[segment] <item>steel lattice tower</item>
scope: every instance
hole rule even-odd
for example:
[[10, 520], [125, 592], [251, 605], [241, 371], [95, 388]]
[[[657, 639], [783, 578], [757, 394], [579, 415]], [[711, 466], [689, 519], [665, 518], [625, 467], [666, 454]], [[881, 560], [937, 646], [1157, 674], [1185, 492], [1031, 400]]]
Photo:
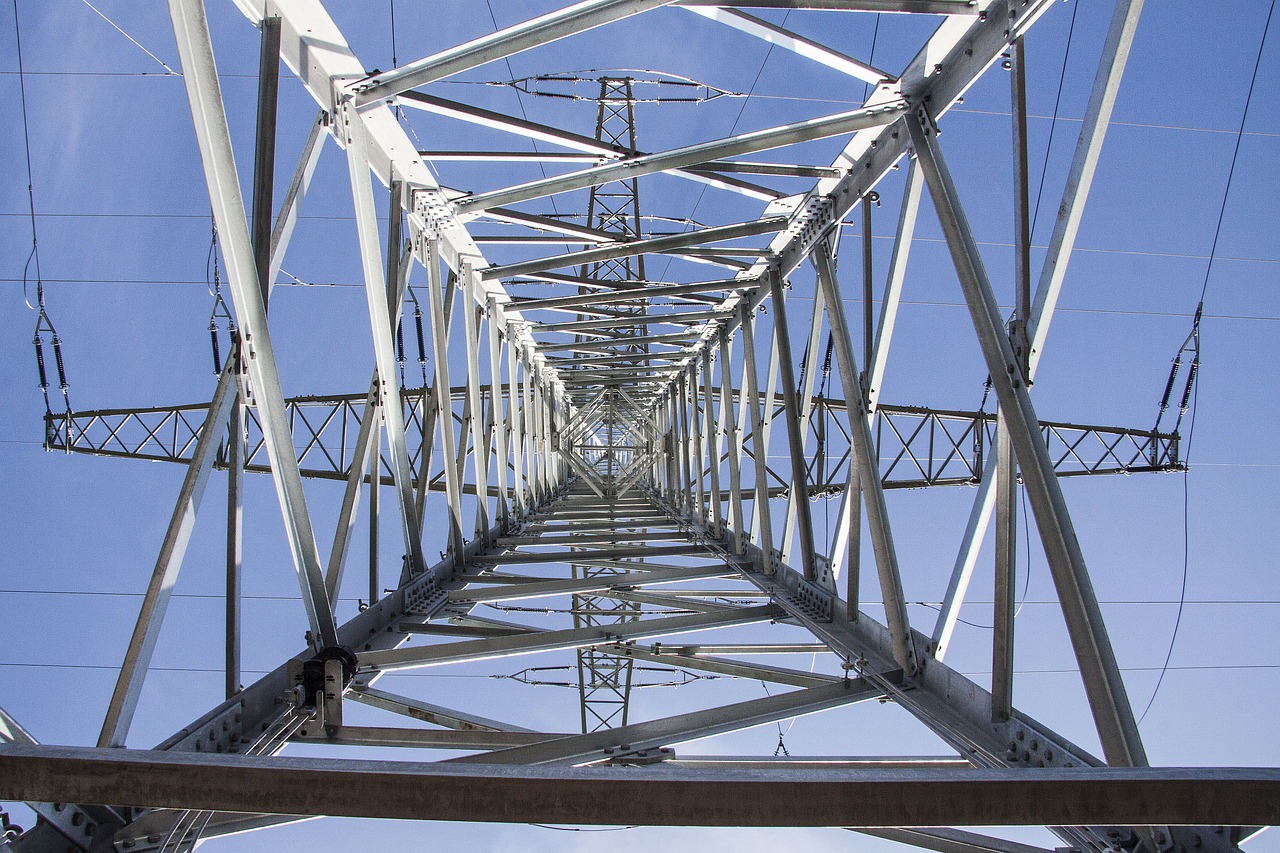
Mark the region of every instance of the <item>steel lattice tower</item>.
[[[820, 0], [709, 5], [658, 0], [586, 0], [387, 70], [369, 72], [320, 0], [237, 4], [262, 35], [252, 201], [243, 199], [214, 51], [202, 0], [168, 3], [240, 334], [207, 404], [49, 414], [45, 432], [49, 449], [181, 463], [186, 471], [96, 747], [45, 747], [0, 713], [0, 796], [31, 803], [39, 823], [5, 844], [16, 851], [189, 850], [201, 841], [323, 814], [439, 820], [669, 825], [845, 827], [947, 853], [1030, 853], [1039, 849], [950, 826], [1043, 825], [1078, 853], [1235, 851], [1248, 826], [1280, 821], [1280, 770], [1151, 768], [1062, 488], [1066, 476], [1181, 470], [1178, 434], [1041, 420], [1030, 396], [1141, 9], [1141, 0], [1117, 0], [1044, 266], [1033, 282], [1028, 191], [1024, 38], [1053, 0]], [[494, 61], [667, 15], [699, 16], [869, 87], [863, 104], [718, 137], [697, 121], [669, 131], [664, 151], [637, 149], [632, 79], [601, 78], [595, 137], [450, 97], [436, 84]], [[343, 151], [375, 363], [369, 385], [339, 396], [285, 396], [266, 306], [327, 141]], [[213, 469], [226, 469], [227, 698], [151, 749], [126, 748], [162, 624]], [[998, 411], [888, 406], [880, 398], [918, 213], [927, 186]], [[1019, 494], [1029, 502], [1102, 753], [1097, 755], [1014, 707], [1015, 561]], [[1001, 307], [946, 158], [960, 153], [938, 138], [948, 113], [994, 64], [1011, 71], [1012, 169], [1015, 234], [1012, 319]], [[240, 687], [243, 473], [270, 474], [308, 627], [305, 642], [262, 678]], [[806, 715], [874, 702], [911, 717], [947, 755], [865, 754], [839, 725], [819, 757], [687, 752], [686, 744]], [[899, 550], [940, 534], [889, 512], [891, 489], [974, 485], [974, 503], [954, 565], [931, 566], [942, 605], [934, 626], [912, 625]], [[852, 16], [883, 12], [940, 17], [905, 67], [889, 72], [736, 7], [779, 5]], [[958, 618], [993, 518], [995, 531], [990, 683], [980, 684], [948, 663]], [[640, 182], [689, 181], [727, 202], [704, 227], [668, 235], [641, 230]], [[285, 196], [273, 199], [277, 83], [281, 62], [319, 108]], [[643, 666], [721, 681], [713, 700], [635, 711], [628, 694]], [[425, 388], [402, 388], [396, 343], [411, 276], [420, 280], [432, 373]], [[505, 691], [539, 679], [537, 660], [578, 674], [578, 702], [551, 725]], [[371, 519], [368, 600], [346, 620], [340, 595], [360, 512]], [[895, 179], [902, 196], [883, 287], [874, 276], [871, 201]], [[446, 121], [549, 143], [558, 153], [491, 150], [440, 129]], [[411, 749], [423, 761], [279, 756], [288, 745]], [[865, 223], [861, 277], [836, 267], [840, 227], [858, 213]], [[477, 693], [414, 685], [407, 671], [488, 673]], [[310, 508], [326, 480], [343, 485], [333, 536], [320, 536]], [[527, 203], [586, 191], [585, 219], [532, 213]], [[428, 165], [481, 163], [467, 191], [445, 186]], [[822, 344], [829, 338], [840, 395], [814, 393]], [[399, 109], [459, 144], [422, 150]], [[397, 548], [378, 544], [384, 500], [401, 530]], [[647, 278], [644, 258], [678, 259], [660, 281]], [[806, 164], [822, 141], [840, 148], [830, 166]], [[568, 169], [530, 178], [521, 168], [550, 162]], [[837, 508], [827, 525], [814, 516], [815, 499]], [[774, 685], [764, 697], [734, 686]]]

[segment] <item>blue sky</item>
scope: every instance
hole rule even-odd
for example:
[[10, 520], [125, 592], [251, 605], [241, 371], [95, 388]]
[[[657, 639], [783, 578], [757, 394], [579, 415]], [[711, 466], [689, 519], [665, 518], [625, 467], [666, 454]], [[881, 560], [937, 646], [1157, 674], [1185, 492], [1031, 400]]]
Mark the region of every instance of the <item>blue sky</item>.
[[[1153, 764], [1280, 765], [1275, 713], [1280, 671], [1272, 653], [1280, 607], [1274, 441], [1280, 385], [1275, 346], [1280, 262], [1280, 45], [1272, 34], [1263, 51], [1207, 288], [1190, 474], [1076, 479], [1064, 486], [1136, 711], [1147, 705], [1166, 654], [1181, 591], [1184, 538], [1188, 548], [1187, 598], [1169, 671], [1142, 728]], [[182, 83], [80, 0], [19, 3], [40, 256], [49, 313], [63, 338], [73, 406], [80, 409], [203, 402], [213, 391], [208, 344], [208, 206]], [[1043, 419], [1147, 427], [1199, 297], [1268, 2], [1250, 0], [1218, 5], [1152, 0], [1146, 6], [1033, 398]], [[0, 188], [0, 361], [10, 403], [0, 415], [3, 528], [9, 541], [0, 592], [11, 615], [0, 629], [1, 704], [44, 743], [92, 744], [182, 475], [179, 467], [44, 453], [31, 337], [36, 315], [24, 305], [23, 269], [31, 245], [12, 7], [0, 8], [0, 155], [6, 166]], [[639, 105], [640, 146], [648, 151], [849, 108], [863, 88], [676, 8], [479, 69], [428, 91], [592, 134], [592, 105], [533, 98], [474, 83], [584, 68], [661, 68], [744, 94], [699, 105]], [[328, 146], [284, 270], [311, 285], [278, 287], [270, 315], [287, 395], [364, 389], [372, 363], [343, 156]], [[927, 204], [917, 230], [884, 402], [975, 409], [985, 375], [936, 219]], [[1028, 37], [1032, 188], [1045, 176], [1032, 267], [1038, 272], [1111, 10], [1108, 0], [1056, 3]], [[198, 526], [130, 744], [148, 746], [220, 700], [220, 510]], [[1012, 300], [1008, 76], [996, 65], [943, 121], [943, 145], [1002, 304]], [[429, 837], [495, 850], [798, 847], [845, 849], [853, 839], [840, 831], [639, 830], [595, 835], [515, 827], [389, 824], [382, 829], [407, 843]], [[1032, 549], [1019, 640], [1017, 704], [1087, 748], [1096, 744], [1041, 552]], [[269, 481], [249, 478], [245, 670], [265, 670], [296, 651], [305, 624]], [[941, 489], [890, 495], [909, 601], [938, 601], [974, 492]], [[555, 4], [502, 2], [415, 7], [396, 4], [396, 44], [401, 62], [513, 23]], [[251, 174], [257, 32], [231, 4], [211, 3], [209, 11], [243, 183]], [[646, 211], [718, 225], [758, 216], [760, 204], [660, 176], [643, 184]], [[866, 60], [875, 16], [769, 12], [763, 16]], [[167, 65], [178, 64], [163, 6], [102, 0], [97, 7]], [[389, 7], [333, 12], [367, 68], [391, 66]], [[286, 73], [282, 83], [277, 199], [316, 107]], [[876, 40], [875, 64], [896, 73], [934, 24], [886, 17]], [[892, 750], [916, 729], [859, 707], [839, 724], [859, 726], [859, 748]], [[491, 146], [509, 141], [415, 115], [412, 125], [428, 147]], [[882, 280], [903, 182], [899, 171], [878, 187], [884, 204], [875, 214], [877, 280]], [[306, 824], [272, 834], [285, 850], [357, 836], [361, 824], [346, 820]], [[951, 664], [981, 680], [989, 666], [983, 630], [962, 626]], [[462, 189], [486, 189], [529, 176], [440, 165], [441, 182]], [[832, 725], [803, 718], [787, 736], [792, 752], [828, 753]], [[853, 217], [842, 244], [852, 310], [859, 310], [860, 217]], [[324, 551], [339, 495], [323, 483], [308, 492]], [[989, 616], [990, 559], [984, 558], [965, 617], [981, 625]], [[792, 329], [802, 330], [813, 276], [798, 272], [789, 306]], [[828, 164], [841, 144], [831, 139], [776, 156]], [[646, 699], [657, 712], [698, 703], [697, 685]], [[1055, 122], [1051, 121], [1075, 5], [1079, 4]], [[928, 629], [934, 615], [924, 603], [911, 608], [913, 623]], [[338, 618], [354, 614], [358, 583], [344, 595]], [[1249, 849], [1280, 850], [1274, 834], [1263, 834]], [[776, 731], [747, 733], [767, 752]], [[207, 501], [217, 508], [222, 476], [215, 473]], [[223, 842], [226, 849], [258, 844], [266, 836]], [[533, 701], [512, 692], [488, 701]], [[672, 277], [696, 274], [676, 263]]]

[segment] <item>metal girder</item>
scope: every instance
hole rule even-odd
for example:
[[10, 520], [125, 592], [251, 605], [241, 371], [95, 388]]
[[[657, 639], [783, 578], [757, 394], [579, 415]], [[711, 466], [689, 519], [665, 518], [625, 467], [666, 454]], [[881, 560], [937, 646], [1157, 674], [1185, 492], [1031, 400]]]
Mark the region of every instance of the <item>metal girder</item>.
[[[909, 489], [940, 486], [979, 485], [993, 476], [996, 416], [993, 412], [948, 410], [878, 404], [870, 427], [885, 489]], [[202, 430], [207, 404], [166, 408], [92, 410], [52, 416], [58, 436], [49, 449], [93, 455], [182, 463], [189, 462]], [[1040, 421], [1059, 477], [1182, 471], [1180, 436], [1137, 429]], [[286, 401], [302, 474], [306, 478], [346, 480], [352, 489], [369, 478], [359, 463], [365, 459], [360, 436], [366, 429], [367, 394], [292, 398]], [[402, 389], [406, 423], [410, 429], [411, 459], [418, 470], [430, 459], [430, 445], [423, 436], [433, 433], [436, 422], [434, 391]], [[251, 409], [247, 413], [246, 472], [269, 472], [257, 417]], [[844, 473], [848, 460], [839, 457], [841, 445], [828, 438], [828, 452], [838, 459], [825, 481], [810, 479], [811, 496], [836, 494], [845, 490]], [[848, 409], [842, 398], [809, 398], [812, 416], [831, 419], [838, 431], [848, 432]], [[598, 393], [602, 383], [615, 386], [619, 379], [637, 382], [642, 369], [628, 367], [608, 372], [597, 368], [582, 371], [584, 385]], [[417, 477], [419, 492], [445, 489], [437, 474], [429, 478]], [[465, 386], [454, 386], [450, 403], [459, 413], [466, 391]], [[229, 463], [225, 447], [216, 449], [212, 467], [225, 470]], [[567, 387], [575, 386], [579, 371], [562, 370]], [[710, 388], [713, 402], [720, 399], [722, 388]], [[383, 473], [383, 485], [394, 485], [390, 475]], [[741, 392], [729, 391], [729, 399], [740, 400]], [[775, 406], [772, 417], [782, 417], [782, 408]], [[427, 407], [426, 418], [419, 418], [419, 408]], [[659, 375], [678, 369], [666, 367]]]
[[478, 731], [529, 732], [526, 728], [464, 712], [362, 685], [348, 694], [349, 698], [367, 705], [391, 711], [423, 721], [455, 730]]
[[407, 64], [391, 72], [374, 74], [351, 84], [352, 101], [358, 107], [391, 97], [413, 88], [519, 52], [543, 44], [666, 4], [672, 0], [581, 0], [573, 5], [498, 31], [437, 54]]
[[[596, 155], [590, 161], [619, 159], [625, 155], [639, 156], [639, 152], [623, 150], [594, 138], [474, 106], [418, 92], [408, 91], [397, 95], [397, 103], [447, 117]], [[771, 201], [780, 196], [778, 192], [706, 171], [714, 164], [706, 163], [671, 170], [671, 174], [704, 184], [765, 201]], [[483, 217], [534, 225], [525, 214], [500, 208], [484, 210]], [[574, 162], [572, 154], [558, 158], [565, 162]], [[567, 233], [571, 226], [548, 229]], [[540, 223], [537, 227], [546, 228], [546, 223]]]
[[861, 12], [974, 16], [978, 14], [977, 4], [969, 0], [675, 0], [674, 5], [693, 7], [711, 6], [758, 8], [816, 9]]
[[[450, 593], [450, 600], [475, 602], [501, 600], [519, 600], [570, 594], [593, 593], [606, 593], [615, 588], [629, 588], [722, 576], [728, 571], [722, 565], [690, 569], [642, 571], [619, 574], [599, 575], [588, 578], [527, 583], [489, 589], [470, 588]], [[644, 564], [637, 564], [638, 569]]]
[[576, 765], [605, 761], [666, 744], [689, 741], [880, 697], [882, 692], [878, 685], [857, 679], [852, 681], [840, 680], [822, 685], [705, 710], [568, 737], [453, 759], [450, 763], [469, 764], [530, 765], [572, 763]]
[[[494, 280], [565, 267], [592, 263], [598, 261], [670, 250], [683, 247], [729, 240], [766, 233], [774, 233], [786, 227], [786, 219], [782, 217], [767, 217], [759, 220], [705, 228], [689, 233], [650, 238], [567, 253], [557, 256], [487, 268], [483, 274], [486, 279]], [[604, 297], [596, 295], [596, 301], [606, 303], [616, 301], [621, 294], [610, 294]]]
[[1280, 823], [1280, 771], [1269, 769], [1096, 769], [1048, 770], [1032, 775], [1004, 770], [866, 770], [853, 775], [844, 770], [805, 769], [735, 771], [591, 768], [505, 766], [501, 774], [482, 765], [291, 758], [253, 758], [208, 754], [156, 754], [148, 751], [6, 745], [0, 748], [0, 775], [5, 799], [56, 801], [125, 799], [151, 806], [250, 812], [311, 813], [386, 818], [616, 825], [618, 821], [647, 825], [826, 826], [834, 813], [851, 825], [975, 825], [1039, 823], [1043, 816], [1061, 825], [1090, 821], [1148, 823], [1186, 817], [1206, 824]]
[[751, 15], [728, 8], [704, 7], [689, 4], [691, 11], [763, 40], [772, 45], [788, 50], [813, 61], [873, 85], [889, 80], [891, 76], [871, 66], [795, 33]]
[[906, 111], [903, 103], [889, 103], [741, 134], [724, 139], [687, 146], [660, 153], [627, 158], [563, 176], [544, 179], [513, 187], [477, 194], [456, 203], [460, 214], [477, 213], [487, 209], [597, 185], [622, 178], [628, 179], [712, 161], [883, 126], [892, 122]]
[[773, 605], [759, 605], [717, 613], [667, 617], [617, 626], [593, 627], [540, 632], [526, 636], [501, 637], [467, 642], [367, 652], [358, 656], [362, 667], [380, 671], [428, 666], [550, 650], [580, 648], [622, 638], [641, 639], [698, 630], [768, 621], [781, 612]]

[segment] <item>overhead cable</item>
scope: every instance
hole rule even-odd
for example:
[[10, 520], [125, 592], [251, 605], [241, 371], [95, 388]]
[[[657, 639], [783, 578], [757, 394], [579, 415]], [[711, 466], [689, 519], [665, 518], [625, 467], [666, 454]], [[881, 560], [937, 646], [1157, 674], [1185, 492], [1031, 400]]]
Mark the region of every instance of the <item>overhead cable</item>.
[[[1225, 184], [1201, 291], [1191, 331], [1183, 348], [1190, 343], [1194, 345], [1192, 366], [1182, 400], [1178, 423], [1190, 405], [1191, 418], [1183, 459], [1184, 463], [1189, 462], [1195, 423], [1199, 387], [1193, 387], [1199, 363], [1199, 326], [1233, 179], [1258, 74], [1276, 4], [1273, 0], [1269, 6], [1246, 97]], [[1153, 705], [1170, 665], [1185, 606], [1189, 571], [1189, 467], [1183, 474], [1183, 567], [1178, 606], [1165, 659], [1150, 698], [1138, 720], [1139, 725]], [[1175, 379], [1171, 374], [1169, 387]], [[1165, 396], [1167, 401], [1169, 391], [1167, 387]]]

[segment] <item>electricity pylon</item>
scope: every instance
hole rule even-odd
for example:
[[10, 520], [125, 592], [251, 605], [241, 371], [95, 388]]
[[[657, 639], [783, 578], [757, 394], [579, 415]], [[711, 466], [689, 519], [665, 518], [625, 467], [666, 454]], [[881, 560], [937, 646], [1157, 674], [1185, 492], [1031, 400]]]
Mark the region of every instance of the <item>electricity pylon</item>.
[[[1150, 768], [1058, 479], [1061, 474], [1178, 467], [1175, 436], [1041, 422], [1029, 395], [1142, 3], [1118, 2], [1039, 288], [1030, 289], [1022, 40], [1050, 0], [820, 2], [815, 6], [947, 16], [903, 71], [892, 75], [744, 12], [690, 3], [687, 9], [873, 84], [863, 107], [745, 133], [646, 154], [419, 90], [492, 60], [652, 11], [662, 0], [590, 0], [385, 72], [369, 73], [318, 1], [284, 0], [244, 11], [262, 28], [265, 76], [284, 63], [322, 107], [272, 230], [273, 86], [261, 88], [253, 221], [245, 214], [202, 2], [171, 0], [172, 17], [241, 337], [210, 402], [194, 408], [68, 414], [48, 436], [72, 449], [186, 461], [187, 473], [96, 748], [42, 747], [4, 716], [0, 796], [32, 802], [40, 823], [8, 844], [16, 850], [190, 849], [197, 841], [319, 814], [526, 822], [847, 826], [941, 850], [1010, 850], [1008, 842], [938, 826], [1045, 824], [1076, 851], [1235, 850], [1241, 826], [1278, 820], [1280, 773], [1258, 770]], [[309, 626], [305, 649], [150, 750], [124, 749], [146, 672], [212, 468], [229, 470], [228, 573], [237, 572], [239, 472], [265, 465], [274, 481]], [[264, 306], [325, 138], [346, 149], [376, 367], [366, 395], [288, 400], [282, 392]], [[457, 707], [404, 690], [399, 671], [580, 651], [795, 688], [581, 732], [532, 724], [513, 703]], [[923, 187], [932, 197], [998, 404], [997, 414], [888, 408], [879, 395]], [[1002, 316], [938, 139], [938, 123], [977, 78], [1008, 51], [1013, 80], [1017, 283], [1013, 321]], [[1014, 552], [1018, 482], [1030, 502], [1104, 755], [1097, 757], [1013, 707]], [[683, 754], [681, 743], [875, 699], [912, 715], [955, 753], [916, 761], [846, 753], [814, 764], [792, 757]], [[519, 210], [524, 202], [658, 174], [764, 202], [759, 217], [668, 236], [630, 234]], [[555, 142], [593, 162], [580, 170], [465, 194], [440, 186], [392, 111], [398, 106]], [[975, 482], [976, 502], [932, 631], [911, 625], [885, 492], [893, 476], [915, 486]], [[869, 263], [864, 264], [862, 353], [857, 352], [833, 253], [839, 226], [901, 161], [908, 166], [894, 251], [877, 318]], [[372, 560], [368, 606], [341, 625], [334, 614], [365, 478], [371, 514], [384, 486], [392, 491], [404, 553], [393, 592], [378, 596], [380, 563]], [[997, 522], [990, 690], [946, 665], [952, 634], [991, 515]], [[424, 270], [434, 377], [428, 389], [400, 387], [395, 334], [409, 275]], [[674, 252], [733, 271], [713, 280], [599, 278], [597, 263]], [[408, 763], [276, 757], [289, 742], [464, 752], [454, 760]], [[589, 248], [495, 264], [484, 255], [490, 221]], [[345, 492], [328, 559], [322, 562], [302, 480], [308, 474], [344, 481]], [[742, 156], [835, 137], [844, 147], [831, 167], [741, 161]], [[794, 345], [787, 288], [814, 268], [809, 334]], [[484, 607], [559, 599], [579, 602], [566, 613], [493, 617]], [[814, 393], [821, 340], [830, 338], [842, 399]], [[629, 617], [596, 625], [582, 618], [585, 600], [629, 607]], [[759, 661], [765, 654], [820, 654], [826, 668], [811, 671]], [[362, 725], [354, 703], [412, 719], [414, 726]], [[826, 495], [840, 501], [834, 525], [816, 524], [810, 499]], [[372, 179], [389, 187], [389, 227], [382, 243]], [[513, 152], [459, 151], [433, 159], [518, 160]], [[773, 188], [770, 178], [817, 178], [800, 194]], [[684, 635], [723, 628], [732, 641], [710, 644]], [[875, 601], [863, 601], [862, 564], [874, 569]], [[238, 663], [238, 634], [228, 630], [228, 678]], [[229, 581], [229, 629], [238, 617]], [[738, 242], [767, 234], [766, 248]]]

